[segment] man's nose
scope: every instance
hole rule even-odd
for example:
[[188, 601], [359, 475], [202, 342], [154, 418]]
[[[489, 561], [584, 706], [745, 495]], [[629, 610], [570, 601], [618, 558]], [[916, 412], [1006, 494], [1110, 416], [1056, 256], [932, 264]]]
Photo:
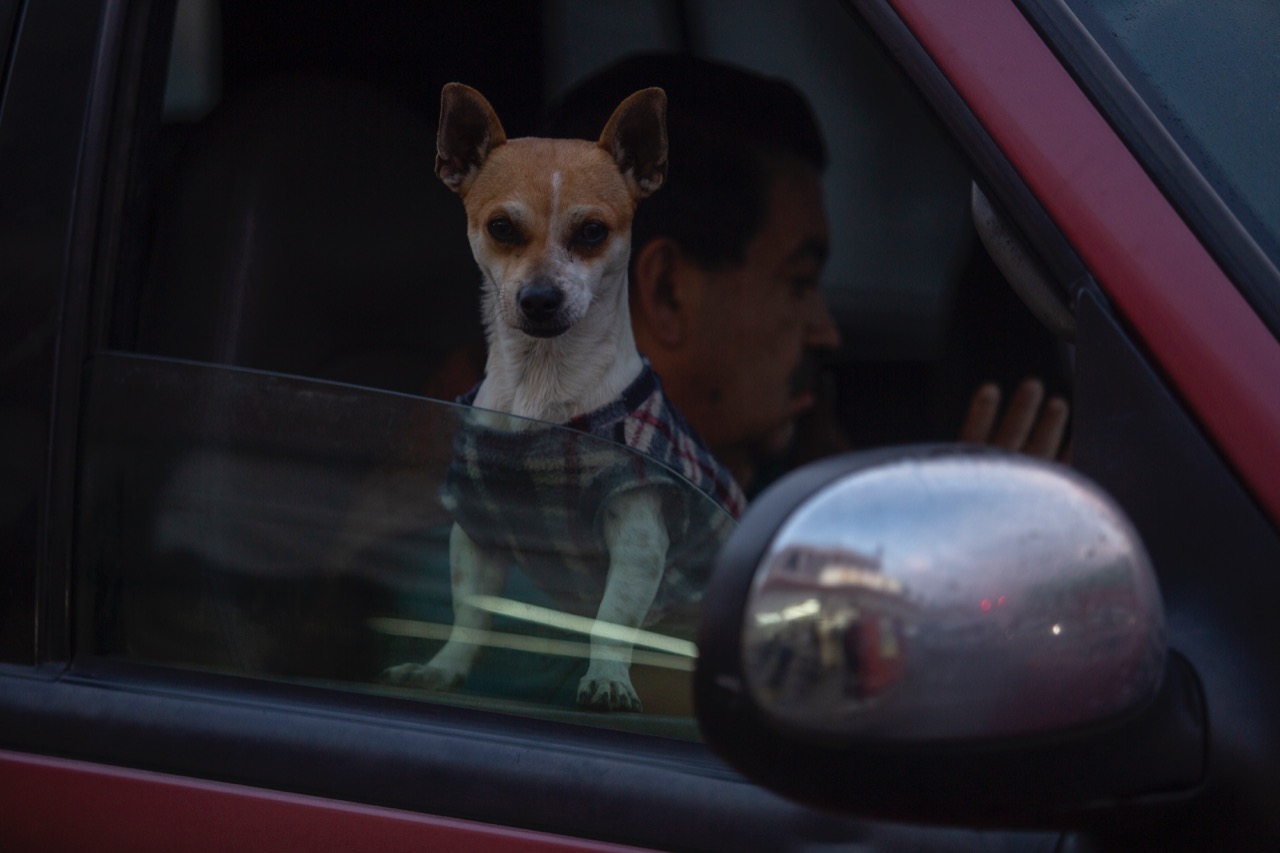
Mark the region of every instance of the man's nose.
[[811, 348], [827, 350], [836, 350], [841, 344], [841, 336], [824, 295], [816, 289], [811, 295], [805, 342]]

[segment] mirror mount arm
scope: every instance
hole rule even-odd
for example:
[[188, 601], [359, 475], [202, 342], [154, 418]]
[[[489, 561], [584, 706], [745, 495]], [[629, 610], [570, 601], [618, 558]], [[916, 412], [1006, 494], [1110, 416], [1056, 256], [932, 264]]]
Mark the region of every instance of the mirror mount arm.
[[1071, 732], [995, 743], [918, 744], [897, 748], [853, 743], [843, 748], [779, 737], [726, 674], [695, 681], [695, 698], [703, 734], [709, 745], [749, 778], [797, 800], [829, 810], [888, 820], [991, 827], [1105, 827], [1108, 808], [1119, 802], [1148, 801], [1153, 808], [1187, 799], [1204, 780], [1207, 763], [1207, 718], [1201, 684], [1187, 660], [1171, 650], [1160, 690], [1150, 702], [1119, 720]]

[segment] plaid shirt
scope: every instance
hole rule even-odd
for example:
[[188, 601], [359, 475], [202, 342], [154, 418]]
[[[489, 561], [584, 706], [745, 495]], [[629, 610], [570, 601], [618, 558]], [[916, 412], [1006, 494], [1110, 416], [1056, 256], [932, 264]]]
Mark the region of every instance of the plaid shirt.
[[[671, 605], [699, 601], [713, 555], [746, 503], [741, 489], [664, 396], [659, 378], [648, 364], [615, 402], [556, 427], [478, 408], [467, 412], [454, 443], [454, 454], [441, 500], [469, 536], [481, 546], [509, 551], [533, 581], [571, 610], [592, 616], [603, 594], [609, 562], [603, 535], [603, 510], [617, 495], [639, 488], [659, 488], [670, 542], [663, 581], [649, 615], [652, 623]], [[458, 400], [471, 406], [477, 388]]]

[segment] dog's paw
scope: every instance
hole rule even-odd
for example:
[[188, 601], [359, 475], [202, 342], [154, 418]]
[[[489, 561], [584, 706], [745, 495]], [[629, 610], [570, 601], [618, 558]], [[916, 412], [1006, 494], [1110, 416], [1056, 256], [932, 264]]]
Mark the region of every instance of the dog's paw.
[[400, 686], [439, 690], [447, 690], [457, 686], [464, 680], [464, 673], [454, 669], [440, 666], [433, 663], [422, 664], [418, 663], [405, 663], [387, 668], [380, 674], [379, 682]]
[[626, 668], [618, 665], [599, 666], [593, 661], [584, 677], [580, 680], [577, 696], [577, 705], [594, 710], [640, 712], [642, 708], [640, 699], [630, 681]]

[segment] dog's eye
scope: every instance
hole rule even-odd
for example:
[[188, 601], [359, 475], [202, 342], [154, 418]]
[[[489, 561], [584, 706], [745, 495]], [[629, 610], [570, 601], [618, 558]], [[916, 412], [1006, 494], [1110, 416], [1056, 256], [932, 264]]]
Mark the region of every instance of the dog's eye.
[[499, 217], [490, 221], [487, 226], [487, 230], [492, 237], [499, 242], [506, 243], [514, 243], [519, 241], [520, 237], [518, 230], [512, 221], [504, 217]]
[[574, 240], [577, 244], [588, 247], [598, 246], [605, 240], [609, 233], [608, 227], [601, 222], [592, 219], [582, 225], [575, 236]]

